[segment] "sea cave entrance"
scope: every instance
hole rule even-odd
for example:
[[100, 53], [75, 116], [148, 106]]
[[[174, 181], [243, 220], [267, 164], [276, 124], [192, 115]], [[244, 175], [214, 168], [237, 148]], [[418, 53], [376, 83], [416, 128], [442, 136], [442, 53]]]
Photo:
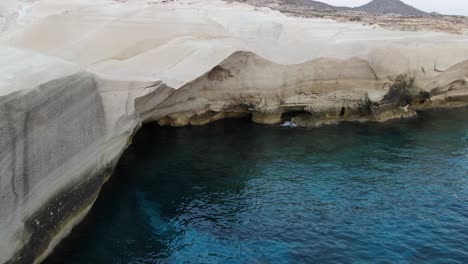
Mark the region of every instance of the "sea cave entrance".
[[[416, 120], [404, 120], [383, 124], [362, 124], [350, 123], [311, 129], [294, 129], [253, 124], [250, 120], [223, 120], [199, 127], [161, 127], [155, 124], [147, 124], [135, 135], [134, 142], [124, 154], [111, 180], [107, 183], [92, 210], [86, 218], [44, 263], [252, 263], [360, 262], [367, 259], [391, 261], [463, 261], [466, 248], [466, 224], [468, 206], [462, 198], [467, 196], [468, 184], [468, 110], [461, 110], [448, 113], [424, 113]], [[295, 115], [304, 113], [285, 113], [284, 118]]]

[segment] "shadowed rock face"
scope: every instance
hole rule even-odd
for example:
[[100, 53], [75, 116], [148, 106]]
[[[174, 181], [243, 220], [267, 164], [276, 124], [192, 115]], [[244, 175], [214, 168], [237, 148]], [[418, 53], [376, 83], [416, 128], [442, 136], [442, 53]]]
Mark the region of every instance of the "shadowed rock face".
[[[74, 178], [73, 174], [83, 170], [91, 170], [97, 165], [78, 157], [88, 151], [106, 135], [105, 116], [102, 100], [93, 77], [88, 73], [77, 73], [67, 77], [56, 79], [38, 86], [34, 91], [22, 94], [3, 97], [0, 103], [2, 117], [0, 121], [0, 130], [2, 134], [0, 141], [0, 146], [4, 151], [0, 152], [1, 175], [2, 184], [1, 188], [0, 207], [1, 212], [0, 216], [2, 239], [3, 246], [14, 246], [16, 240], [27, 242], [28, 247], [17, 257], [26, 263], [30, 263], [47, 248], [47, 244], [39, 241], [45, 242], [58, 231], [53, 228], [60, 226], [60, 219], [54, 217], [64, 217], [63, 213], [72, 211], [78, 208], [71, 208], [66, 199], [61, 202], [63, 206], [54, 208], [40, 204], [50, 199], [47, 192], [54, 192], [55, 188], [59, 186], [60, 177], [68, 177], [79, 186], [81, 178]], [[35, 206], [41, 206], [43, 217], [36, 217], [37, 213]], [[8, 225], [16, 226], [14, 234], [8, 234]], [[77, 164], [67, 164], [73, 161]], [[79, 206], [78, 202], [72, 206]]]
[[416, 115], [417, 111], [437, 107], [459, 107], [468, 105], [468, 39], [464, 37], [432, 33], [392, 32], [349, 24], [286, 17], [270, 10], [259, 11], [246, 5], [199, 1], [150, 4], [137, 0], [122, 3], [97, 0], [66, 2], [55, 0], [39, 0], [29, 5], [28, 13], [17, 21], [21, 26], [11, 27], [0, 38], [0, 156], [0, 263], [32, 263], [41, 261], [88, 211], [134, 133], [142, 123], [156, 121], [160, 124], [171, 126], [202, 125], [224, 118], [251, 117], [254, 122], [265, 124], [279, 124], [287, 120], [303, 126], [314, 126], [344, 121], [380, 121]]

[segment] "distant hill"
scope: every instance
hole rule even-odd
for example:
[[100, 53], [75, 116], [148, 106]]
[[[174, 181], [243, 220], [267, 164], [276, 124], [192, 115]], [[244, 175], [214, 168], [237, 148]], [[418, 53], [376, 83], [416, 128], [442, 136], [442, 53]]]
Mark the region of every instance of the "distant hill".
[[304, 9], [310, 9], [324, 11], [330, 10], [341, 11], [355, 11], [364, 12], [372, 14], [394, 14], [408, 16], [429, 16], [430, 14], [415, 8], [399, 0], [374, 0], [365, 5], [354, 8], [341, 6], [334, 6], [323, 2], [311, 0], [238, 0], [236, 1], [245, 2], [259, 6], [267, 6], [274, 3], [285, 7], [298, 7]]
[[282, 4], [299, 6], [300, 7], [311, 8], [319, 10], [351, 10], [351, 8], [347, 7], [335, 6], [321, 2], [317, 1], [309, 0], [281, 0]]
[[354, 8], [354, 10], [375, 14], [392, 14], [407, 15], [424, 16], [429, 14], [424, 12], [409, 5], [399, 0], [374, 0], [369, 3], [359, 7]]

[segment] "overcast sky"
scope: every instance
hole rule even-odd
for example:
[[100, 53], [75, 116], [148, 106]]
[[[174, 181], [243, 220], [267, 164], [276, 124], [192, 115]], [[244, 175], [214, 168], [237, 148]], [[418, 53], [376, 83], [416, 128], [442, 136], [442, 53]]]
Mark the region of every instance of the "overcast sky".
[[[444, 14], [449, 14], [464, 15], [468, 16], [468, 0], [401, 0], [404, 2], [415, 7], [424, 11], [429, 12], [435, 11]], [[349, 6], [353, 7], [362, 5], [367, 3], [372, 0], [317, 0], [319, 1], [328, 3], [334, 5]]]

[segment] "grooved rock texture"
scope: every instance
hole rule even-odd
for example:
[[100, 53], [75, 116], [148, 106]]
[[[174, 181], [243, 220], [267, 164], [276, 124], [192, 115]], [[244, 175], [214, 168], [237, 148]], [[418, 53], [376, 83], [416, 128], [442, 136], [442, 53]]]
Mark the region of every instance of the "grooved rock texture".
[[226, 118], [251, 117], [254, 122], [265, 124], [291, 123], [303, 126], [314, 126], [344, 121], [380, 121], [417, 115], [417, 111], [437, 107], [460, 107], [468, 105], [468, 37], [429, 32], [398, 32], [324, 20], [287, 17], [276, 11], [214, 0], [180, 1], [43, 0], [33, 1], [13, 1], [0, 15], [6, 21], [4, 14], [8, 14], [8, 27], [4, 26], [0, 37], [0, 193], [0, 263], [33, 263], [42, 261], [69, 231], [86, 215], [122, 153], [131, 141], [132, 134], [144, 123], [155, 121], [162, 125], [177, 126], [200, 125]]

